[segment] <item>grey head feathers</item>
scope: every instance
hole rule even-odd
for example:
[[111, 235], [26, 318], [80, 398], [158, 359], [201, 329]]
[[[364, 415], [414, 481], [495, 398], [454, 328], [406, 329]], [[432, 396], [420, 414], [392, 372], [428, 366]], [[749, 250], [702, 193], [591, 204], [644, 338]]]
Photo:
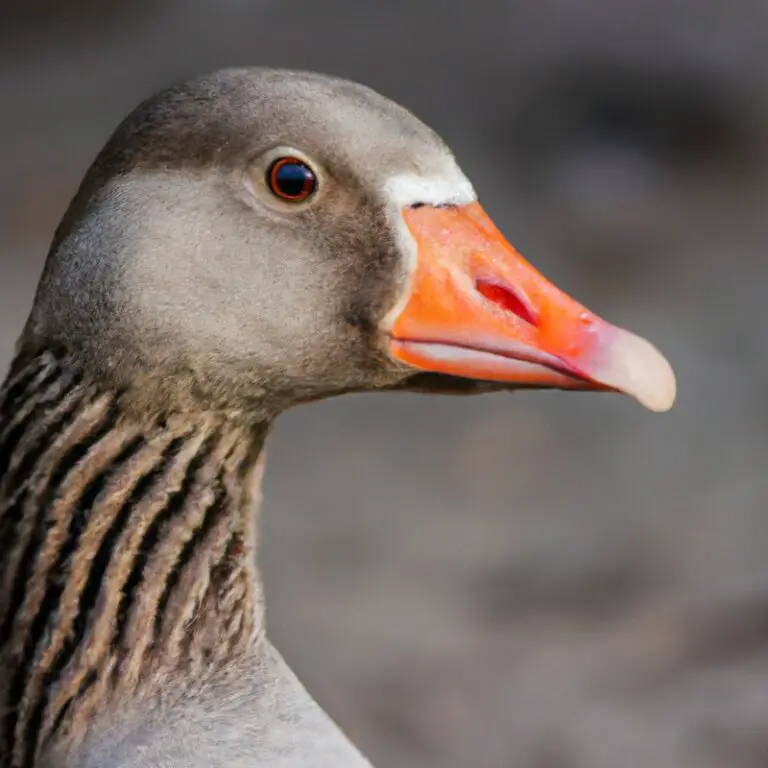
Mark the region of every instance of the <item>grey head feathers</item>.
[[[391, 202], [383, 192], [388, 179], [400, 175], [460, 174], [445, 143], [408, 111], [363, 86], [319, 75], [263, 69], [228, 70], [165, 90], [144, 102], [120, 125], [90, 169], [55, 236], [23, 342], [31, 348], [56, 344], [72, 349], [93, 374], [125, 390], [142, 408], [148, 403], [179, 409], [226, 408], [271, 415], [294, 402], [340, 392], [398, 385], [409, 375], [381, 354], [376, 324], [396, 300], [406, 274], [390, 228]], [[311, 206], [286, 211], [264, 194], [265, 163], [281, 150], [292, 150], [307, 158], [319, 176], [319, 190]]]

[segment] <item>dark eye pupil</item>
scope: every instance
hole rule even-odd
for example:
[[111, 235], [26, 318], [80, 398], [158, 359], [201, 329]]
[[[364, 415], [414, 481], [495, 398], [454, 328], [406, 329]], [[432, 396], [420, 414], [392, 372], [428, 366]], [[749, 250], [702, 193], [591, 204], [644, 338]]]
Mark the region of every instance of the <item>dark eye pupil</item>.
[[311, 169], [306, 165], [298, 161], [287, 161], [283, 160], [277, 162], [271, 171], [271, 182], [274, 192], [285, 199], [298, 200], [306, 199], [313, 192], [315, 185], [315, 177]]

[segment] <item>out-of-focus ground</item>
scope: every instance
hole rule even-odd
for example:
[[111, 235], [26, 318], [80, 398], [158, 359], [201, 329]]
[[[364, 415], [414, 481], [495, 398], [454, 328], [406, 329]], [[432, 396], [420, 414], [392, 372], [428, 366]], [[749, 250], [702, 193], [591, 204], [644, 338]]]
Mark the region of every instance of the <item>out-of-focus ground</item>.
[[271, 635], [307, 685], [378, 765], [420, 768], [756, 768], [768, 765], [768, 241], [768, 4], [763, 0], [584, 0], [475, 0], [471, 3], [330, 1], [317, 3], [244, 0], [147, 0], [132, 3], [5, 0], [0, 15], [0, 364], [8, 361], [55, 225], [90, 160], [119, 120], [140, 98], [172, 80], [226, 65], [256, 63], [317, 69], [364, 81], [413, 109], [447, 138], [501, 228], [541, 270], [600, 314], [651, 338], [669, 355], [679, 373], [679, 403], [669, 415], [655, 416], [618, 397], [535, 393], [467, 399], [374, 395], [314, 405], [284, 417], [270, 451], [262, 547]]

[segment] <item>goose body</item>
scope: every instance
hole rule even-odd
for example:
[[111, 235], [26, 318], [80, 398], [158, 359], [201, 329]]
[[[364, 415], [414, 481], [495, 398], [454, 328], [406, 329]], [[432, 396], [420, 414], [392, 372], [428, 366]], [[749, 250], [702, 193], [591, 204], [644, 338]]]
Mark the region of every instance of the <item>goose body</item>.
[[525, 386], [627, 392], [655, 411], [672, 406], [676, 382], [667, 362], [650, 343], [605, 322], [555, 288], [519, 256], [490, 222], [466, 177], [441, 139], [408, 111], [363, 86], [322, 75], [265, 69], [227, 70], [164, 90], [139, 106], [117, 129], [88, 172], [55, 235], [32, 309], [0, 396], [0, 680], [0, 767], [177, 768], [185, 767], [358, 768], [370, 765], [308, 694], [266, 638], [261, 584], [256, 563], [257, 520], [265, 441], [275, 417], [290, 406], [349, 392], [399, 389], [470, 394]]

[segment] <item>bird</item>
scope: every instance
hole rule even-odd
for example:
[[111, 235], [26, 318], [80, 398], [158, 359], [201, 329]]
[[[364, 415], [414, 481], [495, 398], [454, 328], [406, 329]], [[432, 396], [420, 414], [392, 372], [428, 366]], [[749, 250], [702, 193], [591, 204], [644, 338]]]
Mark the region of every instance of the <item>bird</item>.
[[276, 418], [290, 407], [348, 393], [402, 391], [469, 395], [519, 389], [589, 390], [629, 395], [654, 412], [668, 411], [676, 397], [676, 379], [668, 360], [650, 342], [599, 317], [557, 288], [521, 256], [494, 225], [447, 143], [408, 110], [362, 84], [316, 73], [260, 67], [228, 68], [164, 88], [138, 105], [118, 126], [94, 160], [57, 228], [0, 397], [0, 765], [4, 768], [255, 768], [362, 768], [371, 764], [305, 689], [265, 634], [263, 588], [257, 564], [258, 520], [266, 442]]

